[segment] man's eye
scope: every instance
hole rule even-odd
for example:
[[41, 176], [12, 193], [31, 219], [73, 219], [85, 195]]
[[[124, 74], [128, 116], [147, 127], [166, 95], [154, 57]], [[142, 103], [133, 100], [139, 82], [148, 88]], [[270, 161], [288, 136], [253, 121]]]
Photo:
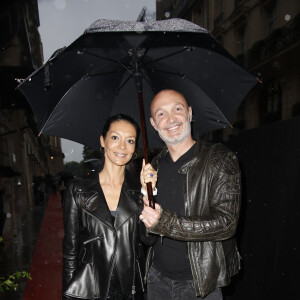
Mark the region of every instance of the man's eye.
[[176, 110], [177, 111], [181, 111], [183, 109], [181, 107], [177, 107]]

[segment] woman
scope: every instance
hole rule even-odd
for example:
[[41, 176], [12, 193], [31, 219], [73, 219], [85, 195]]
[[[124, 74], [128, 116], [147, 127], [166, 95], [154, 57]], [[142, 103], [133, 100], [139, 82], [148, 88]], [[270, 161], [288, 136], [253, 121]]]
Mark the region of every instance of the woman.
[[[129, 299], [138, 298], [143, 287], [141, 264], [143, 253], [142, 239], [145, 243], [150, 242], [146, 235], [145, 227], [139, 220], [139, 215], [143, 207], [141, 192], [141, 184], [136, 176], [132, 176], [125, 168], [126, 164], [131, 160], [137, 144], [138, 126], [130, 117], [123, 115], [116, 115], [108, 119], [101, 135], [100, 142], [103, 149], [105, 158], [103, 168], [95, 178], [71, 180], [65, 193], [64, 218], [65, 236], [63, 242], [63, 299]], [[142, 168], [140, 178], [142, 189], [146, 189], [145, 182], [151, 182], [154, 188], [157, 178], [157, 174], [149, 163]]]

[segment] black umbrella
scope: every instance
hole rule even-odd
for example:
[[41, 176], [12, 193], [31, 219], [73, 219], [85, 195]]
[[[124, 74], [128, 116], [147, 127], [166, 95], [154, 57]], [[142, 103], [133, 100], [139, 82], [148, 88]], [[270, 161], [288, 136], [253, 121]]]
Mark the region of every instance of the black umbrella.
[[150, 117], [150, 103], [155, 93], [163, 89], [174, 89], [184, 94], [193, 109], [193, 135], [229, 126], [239, 105], [249, 91], [256, 84], [256, 79], [236, 63], [232, 57], [211, 35], [206, 29], [182, 19], [171, 19], [166, 21], [140, 22], [101, 20], [95, 22], [76, 40], [69, 47], [58, 50], [45, 65], [29, 76], [19, 87], [28, 100], [37, 118], [41, 133], [59, 136], [98, 149], [101, 130], [108, 116], [118, 113], [126, 113], [141, 122], [145, 158], [147, 163], [147, 152], [146, 131], [148, 138], [148, 144], [155, 148], [162, 145], [160, 140], [149, 123], [144, 123], [144, 114], [148, 121]]

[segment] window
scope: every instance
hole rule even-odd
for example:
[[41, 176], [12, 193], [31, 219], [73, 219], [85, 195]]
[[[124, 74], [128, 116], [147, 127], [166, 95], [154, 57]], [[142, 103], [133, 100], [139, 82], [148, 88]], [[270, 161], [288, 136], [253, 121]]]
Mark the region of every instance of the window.
[[275, 29], [276, 23], [276, 10], [275, 3], [273, 3], [266, 7], [267, 23], [268, 21], [267, 27], [268, 25], [268, 34], [269, 34]]
[[203, 25], [201, 23], [201, 14], [200, 10], [197, 9], [192, 11], [191, 20], [194, 23], [199, 25]]
[[245, 24], [241, 24], [243, 25], [239, 25], [236, 29], [236, 32], [238, 48], [238, 54], [240, 55], [244, 55], [246, 51], [246, 46], [245, 31]]
[[205, 22], [205, 26], [209, 31], [209, 27], [210, 11], [209, 0], [206, 0], [205, 7], [206, 5], [206, 17]]
[[282, 100], [282, 91], [280, 83], [276, 80], [273, 80], [266, 84], [266, 85], [262, 93], [261, 106], [261, 122], [262, 124], [269, 123], [275, 121], [281, 120]]

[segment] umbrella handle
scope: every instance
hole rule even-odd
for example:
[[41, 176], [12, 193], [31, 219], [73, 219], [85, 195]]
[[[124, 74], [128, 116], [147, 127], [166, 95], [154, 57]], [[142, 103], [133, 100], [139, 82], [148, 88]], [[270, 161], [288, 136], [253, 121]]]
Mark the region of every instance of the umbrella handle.
[[149, 205], [151, 208], [155, 209], [155, 202], [153, 194], [152, 186], [151, 182], [148, 182], [147, 185], [147, 191], [148, 195]]
[[[145, 125], [145, 121], [143, 104], [142, 95], [142, 89], [141, 78], [139, 77], [140, 78], [136, 78], [136, 84], [138, 97], [141, 125], [141, 129], [143, 141], [143, 146], [145, 162], [146, 164], [148, 163], [147, 144], [147, 139]], [[152, 185], [150, 181], [148, 184], [147, 182], [147, 191], [148, 195], [149, 205], [151, 208], [155, 209], [155, 202], [153, 194]]]

